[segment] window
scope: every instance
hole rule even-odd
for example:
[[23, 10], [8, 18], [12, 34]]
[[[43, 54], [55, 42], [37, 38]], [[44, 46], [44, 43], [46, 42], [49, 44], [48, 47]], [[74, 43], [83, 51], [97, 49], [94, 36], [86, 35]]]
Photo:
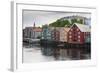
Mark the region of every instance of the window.
[[79, 38], [80, 38], [79, 34], [78, 37]]
[[77, 33], [80, 34], [80, 32]]
[[79, 31], [78, 27], [77, 30], [78, 31]]
[[72, 38], [71, 34], [69, 37], [70, 38]]

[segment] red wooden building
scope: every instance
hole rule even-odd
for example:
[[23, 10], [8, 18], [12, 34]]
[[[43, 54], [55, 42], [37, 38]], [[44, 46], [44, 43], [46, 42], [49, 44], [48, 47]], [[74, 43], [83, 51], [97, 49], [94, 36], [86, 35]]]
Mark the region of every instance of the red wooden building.
[[90, 29], [89, 25], [80, 24], [76, 23], [74, 23], [71, 27], [68, 32], [68, 43], [77, 43], [81, 44], [86, 42], [88, 38], [89, 40], [90, 37]]
[[51, 34], [52, 34], [52, 40], [57, 41], [61, 40], [60, 39], [60, 31], [59, 33], [58, 28], [54, 28], [54, 29]]

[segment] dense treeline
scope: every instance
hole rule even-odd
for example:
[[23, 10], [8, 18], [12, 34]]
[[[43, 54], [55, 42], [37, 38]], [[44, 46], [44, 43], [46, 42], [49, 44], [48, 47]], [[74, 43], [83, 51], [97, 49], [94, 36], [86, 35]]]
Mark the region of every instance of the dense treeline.
[[74, 23], [78, 23], [83, 24], [83, 20], [81, 19], [77, 20], [79, 19], [75, 19], [67, 20], [69, 19], [63, 20], [57, 19], [59, 20], [57, 20], [54, 22], [49, 24], [49, 26], [56, 27], [69, 27]]

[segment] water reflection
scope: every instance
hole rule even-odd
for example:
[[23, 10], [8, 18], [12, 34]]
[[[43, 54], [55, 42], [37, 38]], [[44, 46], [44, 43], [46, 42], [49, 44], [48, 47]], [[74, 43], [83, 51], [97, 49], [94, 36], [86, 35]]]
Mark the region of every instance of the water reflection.
[[56, 48], [50, 47], [52, 48], [48, 47], [50, 48], [44, 47], [42, 47], [42, 51], [41, 49], [43, 55], [50, 56], [52, 56], [56, 59], [54, 60], [75, 60], [86, 59], [90, 59], [90, 53], [85, 50], [81, 49], [72, 48], [66, 49], [68, 48], [62, 48], [58, 47], [60, 48]]
[[90, 49], [76, 48], [71, 48], [59, 47], [41, 46], [38, 44], [25, 44], [23, 45], [24, 51], [23, 49], [24, 53], [24, 62], [35, 62], [33, 61], [37, 62], [41, 62], [42, 60], [42, 62], [49, 61], [57, 61], [62, 60], [60, 61], [67, 60], [79, 60], [90, 59], [91, 57], [90, 53]]

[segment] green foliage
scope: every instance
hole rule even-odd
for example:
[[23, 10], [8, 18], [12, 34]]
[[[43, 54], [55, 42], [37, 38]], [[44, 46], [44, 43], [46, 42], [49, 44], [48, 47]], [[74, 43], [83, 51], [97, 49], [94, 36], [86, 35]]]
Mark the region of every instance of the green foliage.
[[46, 24], [41, 26], [43, 27], [41, 28], [48, 28], [48, 25]]
[[78, 19], [72, 19], [71, 22], [71, 24], [79, 22], [76, 20]]
[[70, 24], [69, 20], [57, 20], [57, 21], [50, 24], [49, 25], [49, 26], [56, 27], [65, 27], [66, 25], [70, 25]]
[[63, 20], [58, 19], [58, 20], [54, 22], [49, 24], [49, 26], [54, 27], [69, 27], [74, 23], [78, 23], [83, 24], [83, 20], [81, 19], [77, 20], [79, 19], [74, 18], [74, 19], [69, 20], [71, 21], [67, 20], [69, 19]]
[[72, 25], [74, 23], [78, 23], [83, 24], [83, 20], [81, 19], [77, 20], [79, 19], [72, 19], [71, 21]]
[[79, 21], [80, 24], [83, 24], [83, 20], [81, 18]]

